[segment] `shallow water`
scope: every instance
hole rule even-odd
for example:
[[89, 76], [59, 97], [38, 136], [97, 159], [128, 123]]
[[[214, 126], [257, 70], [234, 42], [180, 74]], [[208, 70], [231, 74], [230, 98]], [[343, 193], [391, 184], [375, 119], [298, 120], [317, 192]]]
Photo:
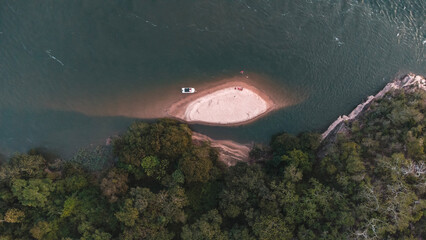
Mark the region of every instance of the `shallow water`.
[[366, 97], [376, 92], [397, 75], [410, 71], [426, 75], [426, 2], [421, 0], [341, 1], [323, 0], [277, 1], [206, 1], [109, 1], [55, 0], [25, 2], [6, 0], [0, 2], [0, 152], [7, 155], [16, 151], [24, 151], [32, 147], [43, 146], [67, 155], [85, 145], [103, 143], [108, 136], [122, 132], [134, 118], [114, 117], [129, 112], [140, 112], [140, 116], [160, 109], [160, 102], [179, 92], [179, 86], [191, 86], [238, 75], [240, 70], [267, 76], [268, 80], [306, 97], [305, 101], [273, 113], [249, 125], [237, 127], [217, 127], [193, 125], [194, 129], [215, 138], [236, 140], [241, 142], [260, 141], [267, 142], [272, 134], [282, 131], [295, 133], [310, 130], [322, 131], [338, 116], [349, 112]]

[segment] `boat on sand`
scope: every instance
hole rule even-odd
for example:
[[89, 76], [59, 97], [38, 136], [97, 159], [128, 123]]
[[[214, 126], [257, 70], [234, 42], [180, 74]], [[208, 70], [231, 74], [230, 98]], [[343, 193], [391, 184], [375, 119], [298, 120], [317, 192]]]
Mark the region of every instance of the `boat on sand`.
[[183, 88], [182, 89], [182, 93], [195, 93], [195, 88], [185, 87]]

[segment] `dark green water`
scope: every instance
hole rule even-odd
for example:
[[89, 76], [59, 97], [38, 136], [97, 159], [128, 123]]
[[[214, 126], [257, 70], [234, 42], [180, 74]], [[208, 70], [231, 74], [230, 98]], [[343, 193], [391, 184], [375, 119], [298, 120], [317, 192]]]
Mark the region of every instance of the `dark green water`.
[[[346, 114], [369, 95], [374, 94], [396, 75], [410, 71], [422, 74], [426, 74], [426, 0], [341, 1], [324, 0], [230, 1], [134, 1], [116, 0], [14, 1], [2, 0], [0, 4], [0, 152], [7, 155], [13, 152], [41, 146], [67, 154], [82, 146], [101, 143], [109, 136], [122, 132], [133, 119], [122, 117], [87, 116], [77, 109], [108, 111], [108, 106], [136, 93], [146, 95], [151, 92], [178, 86], [212, 81], [217, 78], [234, 76], [241, 70], [264, 75], [279, 86], [295, 89], [308, 97], [305, 101], [297, 105], [275, 112], [249, 125], [238, 127], [210, 127], [196, 125], [192, 128], [215, 138], [232, 139], [243, 142], [268, 141], [272, 134], [282, 131], [295, 133], [310, 130], [322, 131], [339, 115]], [[145, 112], [162, 95], [159, 95], [137, 103]]]

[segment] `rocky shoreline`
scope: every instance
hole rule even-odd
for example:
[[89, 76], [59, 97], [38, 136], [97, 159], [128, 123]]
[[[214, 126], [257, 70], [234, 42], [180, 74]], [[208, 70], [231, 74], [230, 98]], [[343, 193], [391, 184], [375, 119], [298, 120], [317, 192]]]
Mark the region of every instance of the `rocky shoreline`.
[[403, 89], [407, 91], [413, 91], [417, 89], [421, 89], [426, 91], [426, 81], [425, 77], [411, 73], [409, 73], [400, 78], [393, 81], [389, 83], [379, 92], [374, 96], [369, 96], [366, 101], [360, 104], [348, 115], [339, 116], [339, 118], [332, 123], [328, 128], [321, 136], [321, 140], [323, 141], [336, 134], [349, 122], [355, 119], [366, 110], [371, 103], [375, 100], [382, 98], [387, 93], [391, 91], [399, 89]]
[[[343, 115], [333, 122], [321, 136], [321, 141], [323, 142], [323, 146], [334, 141], [338, 133], [345, 131], [347, 124], [354, 120], [355, 120], [365, 112], [373, 101], [383, 98], [388, 92], [399, 89], [403, 89], [408, 92], [414, 91], [418, 89], [426, 90], [426, 81], [425, 77], [411, 73], [410, 73], [389, 83], [379, 92], [373, 96], [369, 96], [366, 101], [360, 104], [348, 115]], [[234, 166], [238, 161], [249, 162], [249, 153], [252, 146], [249, 144], [242, 144], [227, 140], [216, 140], [209, 138], [209, 137], [199, 133], [194, 132], [192, 137], [194, 142], [210, 142], [211, 146], [219, 151], [219, 159], [228, 166]], [[325, 153], [320, 151], [319, 156]]]

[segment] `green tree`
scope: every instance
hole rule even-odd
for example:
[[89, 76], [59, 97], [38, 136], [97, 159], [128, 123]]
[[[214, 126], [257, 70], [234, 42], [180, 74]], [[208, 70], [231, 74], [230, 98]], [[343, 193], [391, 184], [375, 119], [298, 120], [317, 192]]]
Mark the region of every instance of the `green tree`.
[[114, 143], [114, 151], [119, 157], [122, 162], [136, 166], [140, 166], [142, 159], [148, 156], [156, 156], [161, 159], [166, 159], [172, 162], [178, 160], [183, 154], [189, 150], [192, 143], [191, 136], [191, 131], [186, 124], [181, 124], [176, 121], [168, 119], [164, 119], [155, 123], [150, 124], [139, 122], [132, 124], [127, 132], [122, 137], [117, 139]]
[[45, 236], [49, 233], [53, 231], [51, 224], [45, 221], [40, 221], [36, 223], [30, 230], [31, 235], [36, 239], [44, 239]]
[[236, 218], [247, 209], [254, 208], [264, 196], [270, 194], [265, 182], [265, 175], [260, 165], [248, 165], [245, 163], [239, 163], [231, 168], [225, 178], [225, 187], [219, 196], [220, 200], [219, 207], [225, 217]]
[[108, 240], [112, 238], [112, 235], [108, 233], [101, 230], [97, 229], [87, 222], [84, 222], [79, 225], [78, 230], [81, 235], [81, 240]]
[[364, 171], [365, 169], [363, 162], [361, 161], [360, 154], [360, 146], [357, 144], [353, 142], [346, 142], [348, 143], [343, 143], [341, 147], [341, 160], [343, 160], [346, 164], [346, 169], [345, 169], [349, 174], [353, 175], [358, 174]]
[[255, 234], [259, 239], [272, 240], [281, 240], [292, 239], [293, 236], [291, 231], [286, 224], [281, 218], [272, 216], [259, 216], [261, 217], [257, 218], [255, 223], [253, 227], [253, 231]]
[[25, 179], [34, 178], [40, 178], [45, 176], [45, 170], [47, 166], [46, 160], [42, 157], [37, 155], [17, 154], [10, 159], [9, 163], [4, 165], [0, 166], [0, 181], [21, 178]]
[[128, 184], [127, 186], [128, 179], [128, 175], [127, 173], [116, 168], [112, 168], [108, 173], [106, 177], [102, 179], [102, 180], [100, 184], [100, 189], [102, 190], [102, 194], [107, 197], [110, 202], [116, 202], [118, 199], [118, 197], [126, 193], [128, 189]]
[[122, 206], [120, 211], [115, 214], [118, 220], [124, 224], [123, 229], [122, 237], [126, 239], [171, 239], [174, 234], [169, 233], [166, 227], [171, 223], [183, 223], [186, 218], [183, 209], [187, 204], [186, 197], [182, 188], [176, 187], [170, 189], [161, 191], [156, 194], [151, 192], [148, 188], [141, 188], [137, 187], [130, 190], [130, 198], [126, 199], [124, 206]]
[[321, 143], [321, 135], [317, 133], [304, 132], [304, 133], [299, 134], [298, 139], [299, 137], [301, 149], [306, 152], [316, 152], [319, 147]]
[[185, 177], [184, 175], [180, 169], [177, 169], [177, 170], [173, 172], [172, 177], [174, 182], [179, 184], [183, 184], [185, 181]]
[[229, 232], [229, 239], [232, 240], [255, 240], [256, 238], [252, 234], [248, 228], [248, 227], [236, 225], [235, 224]]
[[79, 202], [77, 198], [72, 196], [68, 198], [67, 198], [65, 202], [64, 201], [64, 206], [62, 211], [61, 218], [67, 217], [71, 215], [75, 210], [75, 209]]
[[12, 182], [12, 192], [24, 206], [39, 207], [44, 207], [48, 201], [48, 197], [53, 189], [52, 182], [50, 179], [33, 179], [27, 180], [17, 179]]
[[282, 157], [282, 161], [288, 166], [293, 166], [300, 169], [305, 172], [310, 172], [312, 167], [312, 163], [309, 160], [309, 159], [308, 155], [300, 150], [293, 150], [288, 152], [288, 155], [283, 155]]
[[75, 163], [67, 163], [64, 167], [63, 171], [62, 169], [61, 179], [55, 181], [56, 189], [59, 192], [63, 194], [64, 193], [73, 193], [84, 189], [90, 186], [89, 179], [88, 179], [90, 176], [82, 167]]
[[223, 240], [228, 239], [227, 233], [222, 231], [220, 226], [222, 223], [222, 218], [216, 209], [210, 211], [202, 216], [194, 224], [190, 225], [185, 225], [182, 229], [181, 238], [184, 240], [188, 239], [195, 240], [205, 240], [209, 239], [214, 240]]
[[179, 168], [183, 173], [187, 182], [189, 183], [198, 182], [207, 182], [210, 177], [210, 170], [212, 169], [213, 165], [210, 155], [211, 149], [207, 146], [200, 147], [194, 147], [191, 153], [184, 154], [179, 163]]
[[286, 167], [284, 173], [284, 178], [286, 181], [297, 182], [301, 181], [303, 177], [303, 175], [302, 171], [295, 166], [293, 165], [289, 165], [291, 166]]
[[115, 215], [120, 222], [124, 223], [124, 225], [130, 227], [134, 226], [139, 214], [138, 209], [134, 207], [133, 206], [133, 201], [130, 199], [126, 199], [124, 205], [119, 212], [115, 213]]
[[409, 157], [418, 160], [426, 160], [425, 158], [424, 147], [424, 138], [422, 137], [418, 138], [414, 137], [411, 131], [408, 131], [407, 136], [406, 144], [407, 148], [407, 153]]
[[278, 156], [281, 156], [287, 154], [287, 152], [298, 149], [302, 148], [301, 147], [299, 139], [295, 136], [287, 133], [282, 133], [284, 134], [278, 135], [273, 137], [271, 142], [270, 145], [274, 154]]
[[166, 171], [168, 166], [168, 161], [164, 160], [159, 160], [157, 157], [153, 156], [148, 156], [144, 158], [143, 158], [141, 162], [141, 165], [144, 171], [147, 176], [152, 176], [159, 180], [166, 175]]
[[8, 209], [4, 217], [4, 221], [10, 223], [18, 223], [23, 221], [25, 217], [25, 212], [21, 210], [14, 208], [10, 208], [12, 209]]

